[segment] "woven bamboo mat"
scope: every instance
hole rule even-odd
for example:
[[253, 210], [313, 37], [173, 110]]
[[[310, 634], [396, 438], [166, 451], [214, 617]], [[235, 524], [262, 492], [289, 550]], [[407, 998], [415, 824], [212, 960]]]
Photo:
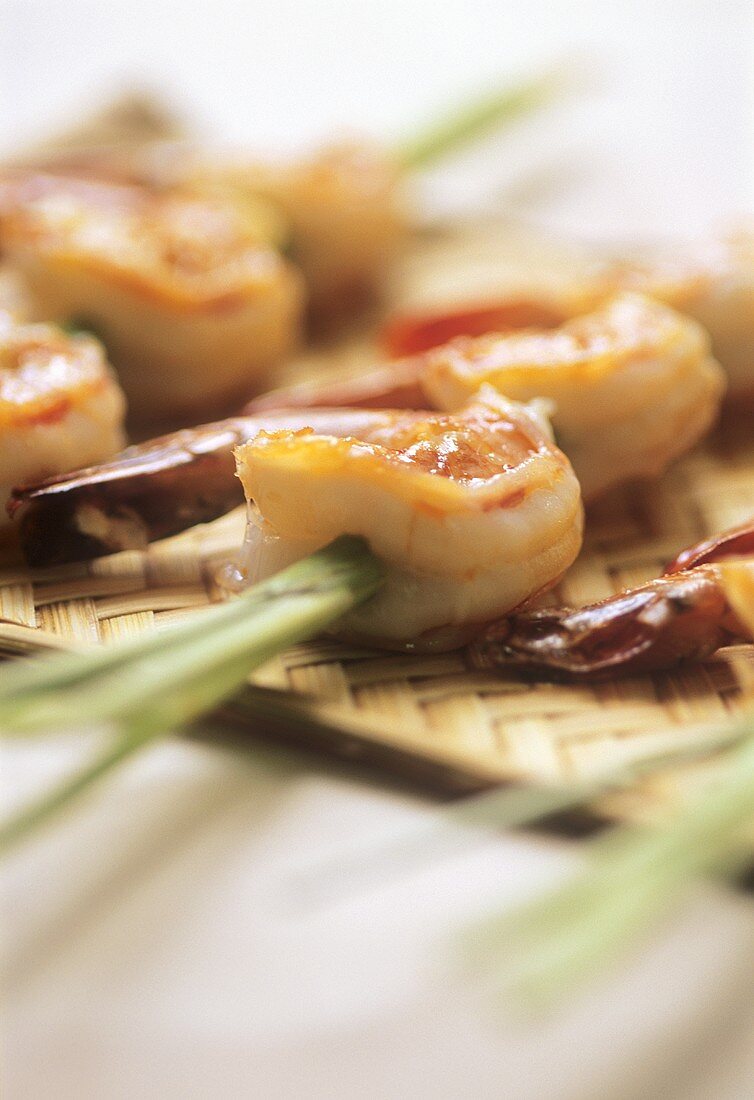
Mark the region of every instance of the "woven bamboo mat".
[[[463, 652], [423, 658], [388, 654], [319, 641], [292, 649], [260, 670], [252, 682], [273, 692], [247, 699], [244, 709], [235, 713], [251, 730], [280, 734], [309, 746], [374, 764], [449, 790], [469, 790], [504, 781], [544, 783], [580, 777], [692, 743], [709, 727], [723, 724], [754, 688], [754, 647], [734, 646], [701, 663], [668, 673], [589, 686], [538, 684], [470, 668]], [[92, 563], [33, 572], [16, 565], [0, 571], [0, 642], [9, 651], [75, 643], [103, 643], [165, 626], [200, 610], [221, 596], [215, 582], [216, 570], [239, 546], [244, 521], [240, 512], [139, 552], [128, 552]], [[754, 439], [749, 424], [726, 429], [672, 469], [659, 483], [613, 495], [590, 514], [584, 551], [551, 599], [572, 604], [588, 602], [656, 576], [682, 546], [750, 517], [754, 495]], [[661, 814], [697, 787], [715, 765], [696, 763], [667, 769], [623, 795], [603, 801], [600, 809], [614, 815], [647, 818]], [[460, 271], [457, 240], [440, 263], [435, 243], [409, 260], [396, 284], [398, 302], [443, 298], [442, 284], [459, 286], [447, 274]], [[506, 259], [496, 278], [507, 282], [512, 255], [521, 247], [501, 250], [500, 239], [486, 232], [465, 239], [467, 286], [490, 269], [488, 252]], [[278, 713], [276, 688], [296, 693], [301, 700], [294, 712]], [[354, 359], [350, 351], [327, 360], [326, 369], [344, 371]], [[311, 358], [296, 370], [305, 373], [312, 368]]]

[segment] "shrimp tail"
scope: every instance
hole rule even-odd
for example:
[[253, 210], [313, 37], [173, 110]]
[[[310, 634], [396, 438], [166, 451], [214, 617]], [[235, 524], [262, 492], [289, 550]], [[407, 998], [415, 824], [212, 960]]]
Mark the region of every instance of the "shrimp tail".
[[516, 614], [493, 626], [469, 648], [472, 666], [485, 669], [509, 669], [559, 680], [598, 680], [621, 674], [636, 674], [671, 668], [685, 660], [704, 659], [720, 647], [745, 636], [745, 631], [732, 612], [714, 566], [702, 566], [662, 578], [580, 609], [544, 609]]
[[727, 531], [703, 540], [681, 551], [665, 570], [666, 575], [674, 574], [694, 567], [727, 559], [738, 558], [754, 554], [754, 516], [746, 522]]
[[31, 565], [52, 565], [97, 557], [126, 549], [142, 549], [153, 540], [175, 534], [189, 526], [217, 518], [243, 502], [243, 494], [235, 473], [232, 448], [250, 436], [259, 424], [248, 419], [238, 418], [181, 431], [129, 448], [109, 462], [54, 477], [34, 485], [13, 490], [6, 510], [17, 521], [23, 553]]

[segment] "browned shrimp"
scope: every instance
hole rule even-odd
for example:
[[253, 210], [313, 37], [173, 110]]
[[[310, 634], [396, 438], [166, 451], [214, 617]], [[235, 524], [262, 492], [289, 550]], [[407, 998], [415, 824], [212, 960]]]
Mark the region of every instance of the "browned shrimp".
[[[105, 460], [123, 446], [125, 401], [99, 343], [89, 336], [71, 336], [50, 325], [21, 324], [0, 311], [0, 494], [5, 499], [14, 484], [73, 469], [82, 463]], [[8, 519], [0, 522], [0, 542], [10, 533]]]
[[392, 261], [408, 235], [408, 223], [402, 208], [400, 167], [389, 154], [367, 141], [352, 141], [329, 146], [302, 157], [274, 162], [202, 152], [180, 142], [152, 143], [139, 149], [87, 149], [54, 159], [45, 167], [59, 175], [134, 185], [154, 193], [170, 193], [218, 203], [234, 209], [252, 223], [262, 238], [275, 247], [286, 247], [307, 283], [307, 296], [314, 319], [347, 318], [356, 306], [370, 302], [384, 282]]
[[560, 679], [601, 679], [620, 673], [633, 674], [669, 668], [683, 661], [704, 658], [726, 644], [752, 636], [733, 609], [717, 562], [754, 555], [754, 520], [745, 525], [703, 541], [681, 552], [662, 577], [641, 586], [579, 609], [562, 608], [537, 610], [513, 615], [489, 629], [470, 651], [473, 663], [483, 668], [507, 668]]
[[737, 405], [743, 400], [748, 405], [754, 397], [754, 228], [745, 226], [730, 235], [691, 246], [641, 253], [610, 261], [595, 261], [590, 271], [556, 294], [548, 293], [523, 299], [515, 297], [461, 303], [456, 309], [396, 317], [382, 331], [381, 344], [393, 359], [423, 352], [460, 336], [475, 336], [528, 326], [555, 327], [566, 318], [582, 313], [615, 294], [631, 292], [647, 295], [693, 318], [709, 332], [713, 353], [728, 375], [728, 399]]
[[263, 398], [255, 408], [302, 404], [412, 404], [449, 411], [457, 409], [486, 383], [518, 402], [543, 397], [551, 403], [553, 428], [580, 481], [587, 502], [623, 482], [657, 477], [703, 435], [717, 416], [723, 389], [723, 373], [711, 356], [708, 339], [702, 327], [668, 307], [638, 294], [621, 294], [554, 327], [528, 328], [519, 332], [457, 338], [439, 348], [355, 379], [350, 386], [344, 383], [321, 387], [299, 387]]
[[297, 345], [303, 304], [301, 277], [248, 218], [228, 203], [100, 181], [29, 174], [0, 182], [0, 228], [4, 253], [25, 279], [35, 318], [77, 322], [101, 336], [128, 397], [130, 411], [140, 422], [172, 422], [228, 412], [263, 386], [262, 378]]
[[264, 199], [282, 214], [288, 226], [292, 257], [304, 273], [313, 314], [320, 316], [346, 316], [357, 306], [368, 301], [381, 286], [392, 261], [407, 234], [407, 223], [401, 211], [399, 166], [379, 148], [361, 141], [330, 146], [308, 157], [286, 163], [220, 165], [204, 164], [193, 177], [193, 185], [202, 189], [219, 183], [245, 201]]

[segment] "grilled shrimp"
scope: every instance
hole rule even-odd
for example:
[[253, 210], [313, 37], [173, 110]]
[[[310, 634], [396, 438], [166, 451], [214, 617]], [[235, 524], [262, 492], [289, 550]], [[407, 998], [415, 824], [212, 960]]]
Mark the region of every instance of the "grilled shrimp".
[[101, 335], [128, 397], [131, 412], [142, 422], [181, 418], [222, 411], [260, 388], [265, 373], [292, 350], [297, 341], [303, 300], [300, 277], [275, 249], [259, 241], [239, 212], [225, 204], [96, 181], [36, 175], [7, 182], [0, 220], [4, 250], [26, 279], [37, 316], [60, 321], [76, 320]]
[[325, 409], [234, 418], [176, 432], [130, 447], [106, 462], [14, 489], [6, 507], [16, 523], [24, 555], [32, 565], [47, 565], [94, 558], [127, 549], [143, 549], [149, 542], [178, 533], [190, 527], [216, 519], [243, 503], [243, 493], [235, 472], [232, 449], [263, 430], [300, 429], [309, 426], [322, 433], [356, 435], [393, 423], [396, 412]]
[[[53, 326], [15, 323], [9, 316], [0, 314], [0, 490], [6, 499], [13, 485], [69, 470], [83, 464], [108, 458], [123, 446], [124, 397], [107, 363], [100, 344], [91, 337], [67, 335]], [[0, 537], [8, 534], [8, 520], [0, 525]]]
[[243, 218], [250, 218], [262, 239], [287, 251], [304, 274], [313, 319], [345, 316], [357, 305], [367, 303], [381, 287], [390, 264], [409, 232], [401, 204], [399, 167], [376, 146], [356, 141], [327, 147], [305, 158], [275, 163], [201, 154], [182, 143], [159, 143], [140, 150], [85, 150], [62, 163], [59, 158], [52, 163], [53, 170], [70, 176], [133, 184], [153, 192], [181, 193], [235, 207]]
[[728, 398], [738, 403], [742, 399], [754, 402], [754, 230], [741, 230], [729, 236], [677, 254], [628, 259], [606, 264], [596, 270], [592, 285], [583, 291], [601, 296], [620, 290], [636, 290], [658, 299], [693, 318], [705, 327], [710, 335], [713, 353], [728, 375]]
[[683, 550], [659, 579], [579, 609], [549, 608], [516, 614], [490, 628], [470, 651], [472, 663], [485, 669], [506, 668], [561, 679], [600, 679], [620, 673], [634, 674], [670, 668], [682, 661], [705, 658], [723, 645], [742, 640], [753, 640], [751, 631], [732, 605], [725, 570], [732, 559], [749, 559], [744, 567], [754, 575], [754, 521]]
[[723, 374], [712, 357], [705, 331], [696, 323], [661, 304], [639, 295], [622, 294], [589, 312], [550, 328], [528, 329], [518, 333], [459, 338], [433, 350], [349, 382], [323, 386], [303, 386], [263, 396], [251, 405], [258, 411], [281, 406], [332, 404], [358, 405], [401, 404], [450, 410], [460, 407], [482, 384], [489, 384], [516, 401], [545, 398], [553, 403], [552, 422], [559, 444], [569, 456], [587, 501], [624, 481], [657, 476], [675, 458], [690, 448], [707, 430], [717, 415], [723, 388]]
[[709, 332], [713, 354], [728, 375], [728, 398], [733, 402], [754, 400], [754, 232], [744, 230], [700, 247], [597, 262], [570, 287], [537, 296], [506, 298], [462, 305], [459, 309], [396, 318], [382, 330], [381, 341], [386, 353], [393, 358], [415, 355], [460, 336], [473, 336], [525, 327], [551, 327], [596, 308], [616, 294], [639, 293], [657, 300], [697, 320]]
[[248, 501], [253, 501], [248, 542], [251, 579], [264, 577], [345, 533], [364, 536], [387, 567], [387, 583], [367, 605], [350, 613], [340, 626], [349, 636], [389, 647], [442, 650], [459, 646], [487, 623], [551, 587], [575, 558], [581, 544], [582, 510], [578, 484], [566, 457], [554, 446], [539, 409], [512, 403], [487, 387], [455, 415], [394, 414], [393, 422], [351, 438], [336, 438], [310, 430], [263, 432], [235, 451], [239, 473]]
[[347, 315], [355, 306], [368, 301], [383, 282], [388, 269], [408, 231], [399, 199], [399, 172], [397, 166], [374, 146], [356, 142], [329, 147], [306, 159], [277, 165], [229, 165], [204, 163], [197, 168], [189, 182], [200, 189], [219, 186], [249, 201], [266, 200], [281, 213], [287, 225], [292, 258], [304, 273], [313, 316]]
[[[613, 360], [608, 349], [600, 356], [600, 328], [597, 318], [584, 318], [582, 346], [574, 335], [557, 333], [471, 340], [335, 385], [310, 385], [272, 393], [252, 403], [246, 416], [180, 433], [134, 448], [107, 465], [15, 491], [11, 502], [28, 558], [38, 564], [96, 556], [145, 543], [221, 515], [240, 501], [229, 450], [263, 429], [310, 426], [334, 436], [359, 413], [339, 406], [362, 406], [362, 423], [368, 427], [369, 415], [392, 417], [401, 409], [419, 409], [431, 404], [425, 380], [432, 369], [449, 385], [448, 355], [462, 387], [471, 394], [470, 376], [476, 370], [479, 384], [507, 373], [518, 382], [517, 396], [527, 397], [544, 392], [557, 398], [556, 381], [562, 377], [561, 389], [568, 394], [575, 442], [581, 425], [583, 445], [571, 447], [590, 496], [615, 480], [657, 468], [694, 439], [714, 413], [720, 386], [719, 370], [707, 359], [705, 340], [696, 326], [662, 306], [633, 298], [615, 303]], [[534, 380], [526, 390], [524, 368], [505, 358], [506, 348], [536, 347], [542, 357], [550, 340], [555, 348], [568, 348], [574, 361], [530, 366]], [[589, 425], [590, 406], [580, 409], [581, 379], [596, 407], [614, 419], [603, 428]], [[569, 420], [555, 412], [556, 428], [568, 439]], [[624, 467], [609, 468], [620, 442]], [[632, 327], [643, 320], [646, 346]], [[332, 408], [316, 409], [326, 401]]]

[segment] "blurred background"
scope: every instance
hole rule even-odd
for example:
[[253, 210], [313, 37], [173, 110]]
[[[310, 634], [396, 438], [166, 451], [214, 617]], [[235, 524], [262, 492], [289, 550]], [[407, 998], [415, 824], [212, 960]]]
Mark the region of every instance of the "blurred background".
[[[431, 820], [432, 805], [326, 762], [258, 747], [246, 756], [184, 741], [157, 747], [50, 838], [6, 868], [3, 902], [12, 950], [4, 981], [11, 1010], [4, 1029], [11, 1100], [235, 1097], [496, 1098], [738, 1100], [752, 1095], [752, 922], [749, 904], [736, 897], [705, 896], [612, 989], [586, 998], [544, 1027], [505, 1022], [474, 996], [447, 950], [457, 930], [477, 915], [553, 881], [580, 856], [563, 842], [527, 836], [466, 838], [443, 862], [291, 915], [286, 882], [351, 841], [401, 836]], [[754, 15], [751, 0], [475, 0], [212, 0], [208, 3], [149, 0], [0, 0], [0, 157], [64, 128], [119, 93], [139, 88], [163, 98], [201, 138], [265, 153], [311, 147], [355, 130], [391, 143], [463, 97], [511, 83], [565, 59], [581, 79], [579, 91], [429, 175], [423, 209], [436, 213], [497, 209], [543, 230], [590, 241], [701, 235], [752, 211], [754, 200]], [[42, 748], [30, 750], [29, 772], [45, 777], [51, 768]]]
[[157, 91], [205, 137], [264, 151], [292, 150], [326, 141], [335, 134], [361, 131], [390, 143], [459, 98], [512, 81], [566, 59], [583, 83], [582, 92], [444, 170], [430, 185], [434, 203], [473, 204], [483, 197], [563, 230], [592, 238], [699, 233], [751, 207], [754, 190], [754, 20], [749, 0], [719, 0], [712, 9], [700, 0], [549, 1], [384, 0], [380, 3], [350, 3], [346, 0], [217, 0], [211, 4], [131, 0], [126, 4], [89, 0], [3, 0], [0, 150], [9, 151], [70, 122], [117, 91], [137, 87]]

